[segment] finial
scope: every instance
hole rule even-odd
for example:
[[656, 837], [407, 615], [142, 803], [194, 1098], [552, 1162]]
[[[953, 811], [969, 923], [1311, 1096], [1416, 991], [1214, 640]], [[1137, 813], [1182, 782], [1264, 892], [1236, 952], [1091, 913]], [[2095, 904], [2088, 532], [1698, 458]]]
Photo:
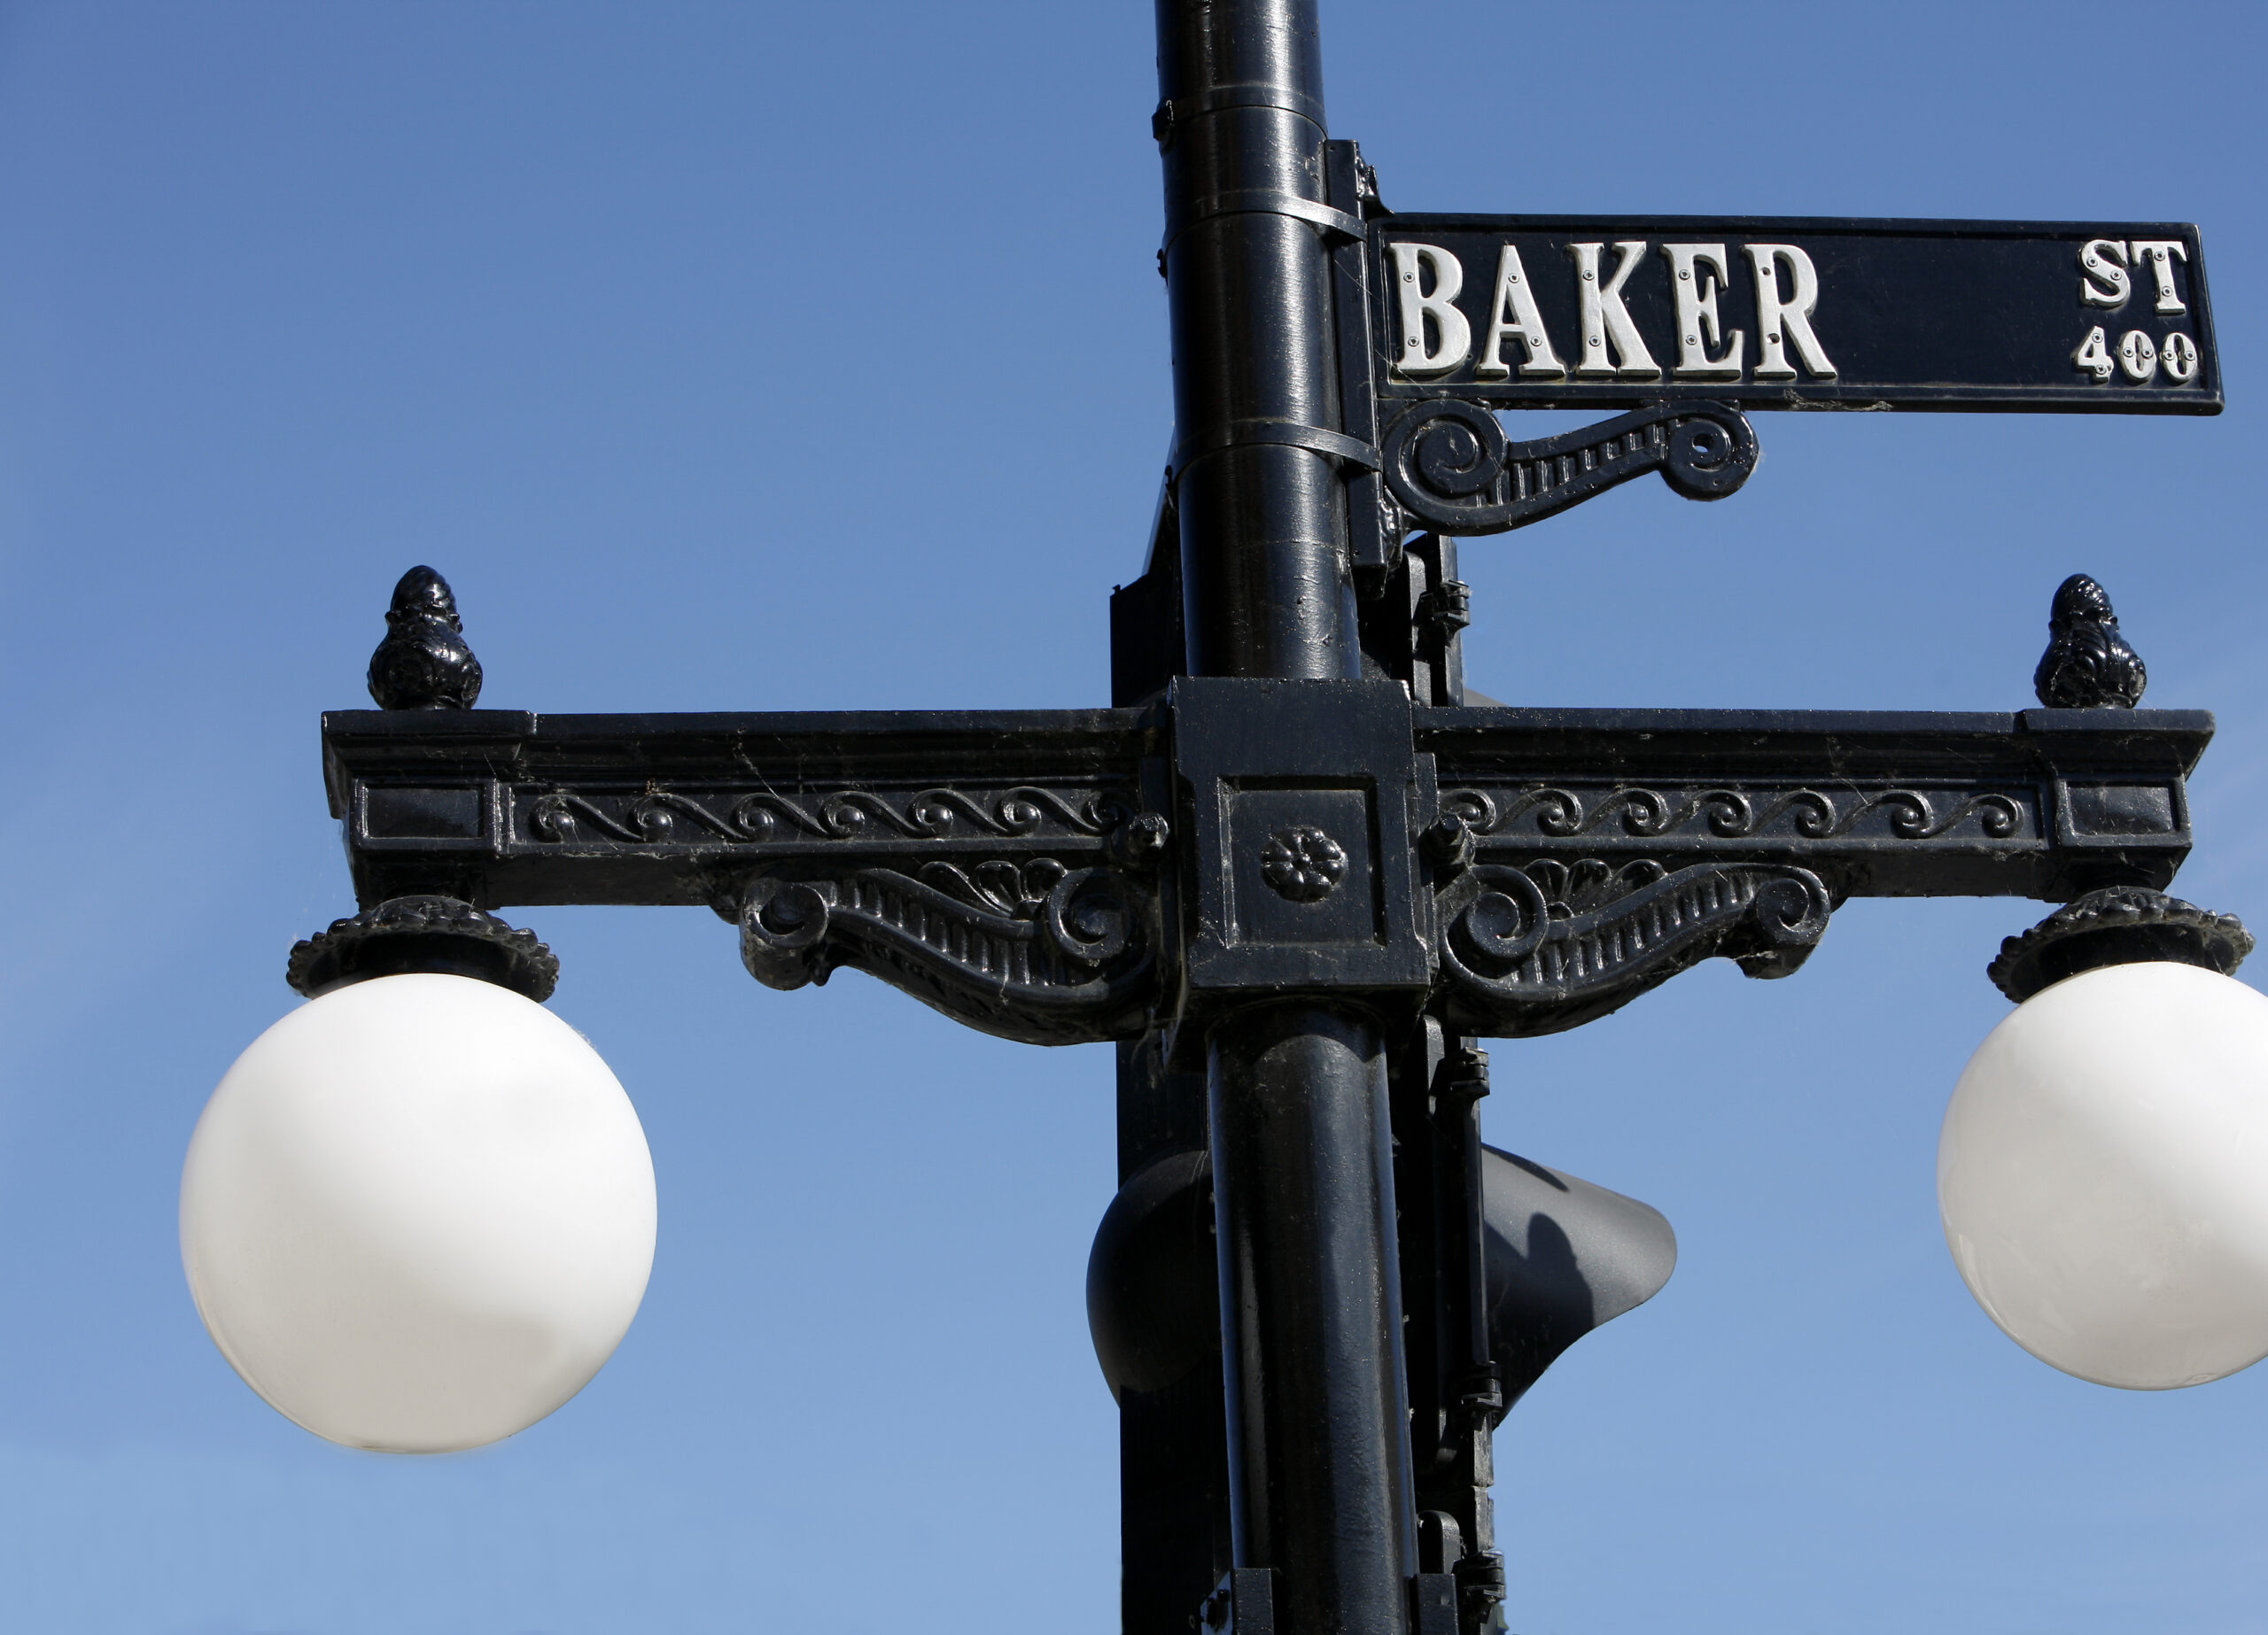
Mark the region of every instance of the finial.
[[464, 639], [453, 594], [446, 580], [431, 568], [421, 565], [408, 571], [396, 585], [386, 617], [389, 632], [372, 655], [368, 676], [369, 692], [382, 709], [471, 709], [478, 698], [483, 680], [481, 667]]
[[2109, 597], [2098, 582], [2082, 573], [2066, 579], [2054, 595], [2050, 619], [2051, 640], [2035, 673], [2035, 691], [2043, 706], [2063, 709], [2135, 708], [2148, 683], [2145, 663], [2122, 635]]

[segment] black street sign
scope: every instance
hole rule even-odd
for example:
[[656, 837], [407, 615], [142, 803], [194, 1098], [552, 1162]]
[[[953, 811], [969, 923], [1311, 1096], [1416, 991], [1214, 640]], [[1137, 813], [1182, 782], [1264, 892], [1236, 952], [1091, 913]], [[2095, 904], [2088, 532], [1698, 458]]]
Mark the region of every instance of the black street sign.
[[1812, 407], [2215, 414], [2223, 407], [2198, 230], [2191, 225], [1768, 218], [1498, 216], [1393, 214], [1369, 224], [1372, 378], [1383, 419], [1392, 400], [1452, 397], [1504, 407], [1627, 407], [1703, 400], [1754, 409]]

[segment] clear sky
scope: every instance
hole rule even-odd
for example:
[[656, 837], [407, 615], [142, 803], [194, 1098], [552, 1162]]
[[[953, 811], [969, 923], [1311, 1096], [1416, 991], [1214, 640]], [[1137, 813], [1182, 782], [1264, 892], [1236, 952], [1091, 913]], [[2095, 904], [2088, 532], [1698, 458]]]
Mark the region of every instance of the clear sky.
[[[706, 911], [523, 910], [564, 962], [555, 1007], [606, 1054], [641, 1112], [660, 1179], [661, 1243], [645, 1309], [610, 1366], [559, 1414], [500, 1447], [426, 1461], [349, 1453], [294, 1429], [241, 1385], [201, 1331], [175, 1245], [178, 1165], [202, 1102], [236, 1053], [288, 1008], [287, 949], [353, 905], [318, 775], [317, 712], [354, 705], [393, 578], [428, 561], [454, 583], [493, 705], [558, 710], [1075, 705], [1107, 699], [1105, 593], [1137, 572], [1169, 421], [1149, 7], [1111, 4], [12, 4], [0, 6], [0, 1629], [128, 1635], [1115, 1630], [1116, 1419], [1084, 1334], [1083, 1267], [1114, 1179], [1110, 1054], [982, 1039], [860, 975], [790, 996], [757, 988]], [[2150, 703], [2218, 709], [2222, 733], [2192, 787], [2200, 845], [2180, 891], [2268, 929], [2268, 686], [2258, 499], [2268, 325], [2260, 10], [2239, 5], [1560, 5], [1486, 0], [1327, 0], [1324, 63], [1333, 134], [1361, 139], [1397, 209], [2193, 220], [2202, 226], [2231, 407], [2221, 418], [1759, 415], [1765, 464], [1738, 496], [1698, 507], [1649, 479], [1527, 531], [1467, 545], [1472, 683], [1505, 701], [1555, 704], [2018, 709], [2064, 574], [2101, 577], [2151, 670]], [[1682, 1262], [1660, 1298], [1572, 1352], [1498, 1434], [1498, 1503], [1519, 1635], [2268, 1632], [2268, 1367], [2194, 1391], [2128, 1395], [2057, 1375], [2003, 1339], [1962, 1290], [1936, 1222], [1933, 1145], [1954, 1075], [2006, 1007], [1981, 967], [2036, 903], [1857, 902], [1795, 980], [1753, 984], [1719, 961], [1575, 1034], [1496, 1049], [1489, 1139], [1660, 1206], [1678, 1228]]]

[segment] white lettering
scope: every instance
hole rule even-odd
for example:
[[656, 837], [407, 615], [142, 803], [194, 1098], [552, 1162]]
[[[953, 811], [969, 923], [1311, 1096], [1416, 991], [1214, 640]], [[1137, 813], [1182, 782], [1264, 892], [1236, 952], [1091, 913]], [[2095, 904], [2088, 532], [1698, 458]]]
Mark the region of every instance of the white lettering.
[[2155, 313], [2162, 314], [2178, 315], [2186, 314], [2186, 308], [2177, 291], [2171, 268], [2171, 260], [2177, 258], [2186, 261], [2186, 246], [2179, 241], [2133, 241], [2132, 252], [2137, 264], [2147, 260], [2155, 277], [2156, 291]]
[[2141, 330], [2128, 330], [2121, 340], [2118, 354], [2121, 367], [2129, 378], [2138, 383], [2148, 381], [2155, 372], [2158, 360], [2156, 347], [2148, 336]]
[[2185, 333], [2175, 331], [2164, 338], [2161, 353], [2161, 364], [2166, 375], [2176, 383], [2185, 383], [2195, 377], [2200, 367], [2201, 356], [2194, 342]]
[[[1816, 268], [1805, 251], [1789, 244], [1750, 244], [1744, 247], [1754, 268], [1760, 338], [1756, 380], [1794, 379], [1797, 371], [1785, 361], [1783, 344], [1792, 340], [1806, 368], [1815, 377], [1832, 379], [1838, 374], [1812, 330], [1810, 319], [1817, 305], [1819, 291]], [[1784, 297], [1780, 292], [1779, 267], [1787, 266], [1792, 283], [1791, 293]]]
[[[1471, 350], [1470, 323], [1454, 304], [1463, 286], [1464, 270], [1456, 256], [1435, 245], [1400, 243], [1390, 245], [1399, 291], [1402, 347], [1394, 368], [1405, 377], [1445, 374], [1462, 365]], [[1433, 321], [1435, 345], [1427, 347], [1426, 320]]]
[[2085, 304], [2114, 308], [2123, 306], [2130, 297], [2130, 279], [2125, 265], [2128, 247], [2124, 242], [2097, 239], [2087, 242], [2080, 250], [2079, 263], [2081, 268], [2080, 296]]
[[[1674, 373], [1682, 378], [1739, 378], [1746, 333], [1738, 329], [1723, 337], [1717, 300], [1718, 290], [1730, 278], [1723, 244], [1663, 244], [1662, 252], [1670, 263], [1678, 333], [1679, 361]], [[1713, 358], [1708, 352], [1724, 339], [1724, 354]]]
[[1519, 373], [1524, 376], [1564, 377], [1567, 372], [1552, 348], [1517, 248], [1507, 243], [1501, 249], [1489, 326], [1480, 349], [1474, 374], [1478, 380], [1505, 380], [1511, 371], [1503, 359], [1502, 349], [1508, 341], [1517, 341], [1526, 352]]
[[2115, 369], [2115, 361], [2108, 345], [2105, 331], [2101, 325], [2093, 328], [2072, 356], [2077, 367], [2092, 374], [2097, 382], [2107, 382]]
[[1619, 260], [1611, 279], [1602, 279], [1599, 263], [1603, 243], [1571, 244], [1567, 249], [1577, 263], [1581, 332], [1574, 376], [1658, 379], [1662, 372], [1645, 346], [1621, 298], [1622, 287], [1647, 249], [1644, 241], [1618, 241]]

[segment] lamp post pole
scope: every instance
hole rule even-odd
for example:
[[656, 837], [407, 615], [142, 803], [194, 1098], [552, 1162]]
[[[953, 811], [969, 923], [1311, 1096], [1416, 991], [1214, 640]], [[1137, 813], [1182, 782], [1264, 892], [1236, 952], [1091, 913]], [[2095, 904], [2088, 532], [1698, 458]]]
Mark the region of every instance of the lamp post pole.
[[[1340, 457], [1331, 255], [1311, 217], [1327, 207], [1320, 156], [1326, 136], [1315, 0], [1158, 0], [1159, 116], [1166, 208], [1161, 266], [1169, 289], [1177, 434], [1169, 480], [1178, 523], [1189, 675], [1356, 681], [1363, 676]], [[1209, 1022], [1203, 1044], [1218, 1260], [1231, 1552], [1236, 1569], [1277, 1571], [1276, 1610], [1287, 1630], [1394, 1635], [1405, 1630], [1416, 1553], [1385, 1051], [1377, 1019], [1297, 995], [1247, 1000]]]

